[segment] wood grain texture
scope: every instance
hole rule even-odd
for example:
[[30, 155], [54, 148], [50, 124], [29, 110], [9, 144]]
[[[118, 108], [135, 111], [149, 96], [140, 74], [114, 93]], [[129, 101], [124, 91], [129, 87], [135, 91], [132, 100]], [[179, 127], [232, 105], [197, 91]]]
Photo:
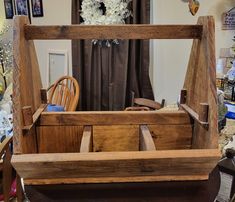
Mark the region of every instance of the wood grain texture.
[[[182, 109], [188, 113], [193, 119], [196, 123], [197, 121], [197, 124], [199, 124], [207, 130], [209, 126], [208, 119], [207, 122], [203, 122], [199, 117], [201, 116], [199, 115], [205, 112], [201, 112], [201, 105], [199, 105], [199, 111], [198, 113], [196, 112], [190, 107], [186, 104], [180, 104], [181, 109]], [[207, 110], [207, 118], [208, 116], [208, 108]], [[207, 105], [208, 107], [208, 104]]]
[[80, 153], [85, 153], [92, 152], [93, 150], [93, 143], [92, 128], [91, 126], [84, 126], [82, 137], [80, 151]]
[[180, 180], [176, 182], [172, 181], [168, 182], [156, 182], [148, 183], [150, 182], [142, 183], [120, 183], [98, 184], [76, 184], [66, 185], [62, 184], [58, 185], [55, 184], [46, 186], [42, 185], [25, 186], [26, 191], [30, 201], [37, 202], [47, 201], [60, 202], [75, 202], [73, 201], [85, 202], [89, 201], [102, 202], [106, 201], [111, 202], [159, 202], [196, 202], [200, 201], [205, 202], [210, 202], [214, 201], [215, 197], [217, 196], [220, 184], [219, 177], [219, 173], [216, 167], [210, 175], [208, 180], [194, 181], [180, 181]]
[[[41, 104], [40, 91], [42, 87], [38, 63], [34, 46], [33, 41], [28, 41], [25, 39], [24, 28], [25, 25], [29, 24], [28, 18], [25, 16], [14, 16], [13, 42], [13, 62], [14, 66], [13, 71], [13, 113], [14, 149], [14, 153], [31, 153], [36, 151], [35, 133], [31, 132], [31, 135], [24, 136], [22, 131], [23, 121], [21, 110], [23, 106], [32, 106], [32, 112], [34, 113]], [[27, 143], [28, 145], [25, 149], [23, 145]]]
[[135, 98], [134, 100], [134, 104], [136, 104], [142, 106], [150, 107], [150, 108], [155, 110], [160, 109], [162, 108], [161, 104], [155, 101], [143, 98]]
[[78, 25], [56, 26], [42, 26], [26, 25], [25, 28], [25, 36], [27, 40], [38, 39], [45, 39], [43, 40], [54, 39], [56, 40], [61, 39], [190, 39], [201, 38], [202, 29], [202, 25], [108, 25], [104, 26], [98, 25]]
[[95, 183], [99, 183], [99, 179], [104, 182], [103, 178], [109, 178], [109, 183], [111, 178], [113, 183], [118, 178], [123, 178], [124, 183], [126, 176], [129, 180], [132, 176], [134, 182], [135, 177], [142, 177], [144, 182], [146, 177], [148, 182], [150, 177], [156, 178], [156, 176], [181, 176], [183, 181], [183, 176], [186, 176], [186, 180], [190, 176], [205, 176], [211, 171], [220, 157], [220, 152], [216, 149], [212, 150], [182, 150], [162, 151], [128, 152], [113, 152], [89, 153], [47, 154], [39, 154], [13, 155], [12, 160], [13, 167], [17, 170], [19, 175], [25, 179], [44, 179], [83, 178], [88, 183], [92, 182], [88, 178], [97, 179]]
[[139, 149], [139, 126], [137, 125], [129, 125], [131, 126], [125, 125], [119, 125], [107, 126], [103, 125], [105, 126], [93, 126], [93, 151], [96, 152], [101, 152], [122, 151], [138, 151]]
[[41, 105], [32, 116], [32, 123], [29, 125], [24, 126], [23, 125], [22, 130], [26, 132], [26, 133], [34, 127], [39, 118], [41, 114], [45, 109], [47, 106], [46, 104], [41, 104]]
[[[10, 148], [10, 143], [12, 142], [12, 138], [7, 138], [5, 142], [6, 143], [2, 142], [6, 145], [3, 148], [2, 146], [2, 151], [0, 150], [1, 154], [2, 153], [4, 152], [5, 154], [3, 158], [3, 167], [2, 172], [3, 180], [2, 178], [3, 187], [4, 201], [9, 201], [10, 197], [10, 192], [13, 175], [13, 168], [11, 164], [11, 156], [12, 156]], [[2, 154], [0, 157], [2, 158]]]
[[31, 106], [26, 106], [22, 108], [23, 119], [24, 121], [24, 126], [27, 126], [32, 124], [33, 122], [33, 117], [32, 110]]
[[145, 125], [141, 125], [140, 128], [140, 151], [155, 151], [156, 149], [152, 136], [147, 126]]
[[43, 127], [37, 127], [37, 133], [38, 149], [39, 153], [58, 153], [79, 152], [80, 150], [81, 138], [82, 140], [83, 127], [81, 126], [68, 126], [70, 127], [62, 126], [55, 126], [57, 127], [50, 126], [47, 126]]
[[208, 130], [199, 124], [195, 122], [194, 127], [193, 148], [218, 148], [218, 130], [217, 103], [216, 83], [215, 52], [215, 30], [214, 19], [210, 16], [205, 17], [200, 17], [198, 20], [198, 24], [203, 26], [203, 32], [201, 40], [194, 40], [191, 52], [190, 58], [186, 75], [185, 79], [184, 88], [187, 89], [187, 100], [186, 104], [191, 108], [197, 113], [199, 113], [200, 103], [209, 103], [209, 109], [208, 120], [209, 126]]
[[[126, 177], [124, 178], [120, 177], [116, 177], [115, 179], [115, 183], [125, 183], [130, 182], [134, 183], [143, 182], [159, 182], [166, 181], [164, 182], [181, 181], [201, 181], [208, 180], [208, 175], [191, 175], [187, 176], [185, 175], [179, 176], [175, 175], [177, 176], [150, 176], [130, 177]], [[48, 185], [69, 184], [78, 184], [97, 183], [101, 184], [106, 183], [113, 183], [113, 177], [104, 177], [99, 179], [95, 178], [88, 178], [90, 179], [84, 178], [67, 178], [47, 179], [28, 179], [24, 180], [24, 184], [27, 185]]]
[[192, 126], [190, 125], [170, 125], [166, 126], [162, 125], [148, 125], [148, 127], [150, 131], [157, 150], [165, 150], [184, 149], [189, 149], [191, 148], [192, 134]]
[[70, 112], [52, 113], [44, 112], [42, 113], [38, 124], [46, 126], [47, 125], [105, 125], [133, 125], [146, 124], [150, 124], [171, 125], [169, 124], [177, 125], [190, 124], [190, 118], [188, 114], [182, 111], [167, 112], [155, 111], [151, 111], [147, 112], [141, 111], [136, 112], [130, 111], [122, 111], [118, 112], [112, 111], [108, 112], [104, 111], [100, 112]]

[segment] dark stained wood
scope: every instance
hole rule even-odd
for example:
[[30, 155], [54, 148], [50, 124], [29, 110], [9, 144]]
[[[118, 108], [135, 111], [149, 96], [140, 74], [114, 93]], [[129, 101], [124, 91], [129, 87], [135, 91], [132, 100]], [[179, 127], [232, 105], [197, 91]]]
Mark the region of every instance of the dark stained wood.
[[210, 175], [210, 179], [203, 181], [193, 181], [171, 182], [143, 183], [131, 183], [97, 184], [91, 184], [87, 185], [83, 184], [61, 185], [32, 185], [34, 186], [27, 185], [25, 186], [27, 195], [31, 201], [35, 202], [39, 202], [43, 201], [47, 202], [72, 202], [76, 201], [83, 202], [106, 202], [104, 201], [113, 202], [158, 202], [199, 202], [197, 201], [206, 202], [213, 202], [218, 192], [220, 184], [219, 175], [217, 167]]
[[108, 178], [107, 184], [118, 181], [118, 179], [122, 179], [122, 182], [134, 182], [136, 177], [140, 181], [144, 182], [157, 180], [158, 176], [164, 176], [164, 180], [174, 180], [174, 176], [181, 176], [181, 180], [184, 180], [184, 175], [188, 180], [190, 176], [194, 176], [194, 180], [197, 180], [196, 176], [200, 179], [211, 171], [219, 158], [220, 158], [220, 153], [218, 149], [210, 150], [184, 150], [135, 152], [111, 152], [93, 153], [45, 154], [39, 154], [13, 155], [12, 160], [12, 165], [17, 171], [19, 175], [25, 179], [61, 179], [61, 183], [66, 183], [62, 178], [78, 178], [77, 180], [81, 179], [81, 183], [94, 183], [105, 182], [104, 179]]
[[24, 200], [24, 193], [21, 180], [20, 176], [17, 174], [16, 177], [16, 190], [17, 202], [23, 202]]
[[38, 39], [42, 39], [47, 40], [52, 39], [56, 40], [61, 39], [190, 39], [201, 38], [202, 29], [202, 25], [108, 25], [104, 26], [98, 25], [82, 25], [48, 26], [42, 26], [26, 25], [25, 28], [25, 36], [27, 40]]
[[[2, 171], [3, 181], [2, 179], [3, 187], [4, 201], [9, 201], [10, 197], [10, 192], [12, 180], [13, 174], [13, 169], [11, 163], [10, 164], [12, 153], [11, 155], [10, 146], [11, 141], [12, 143], [12, 139], [11, 137], [7, 137], [1, 144], [3, 144], [0, 149], [1, 154], [5, 153], [4, 157], [3, 158], [3, 167]], [[2, 158], [2, 155], [0, 155], [0, 158]]]
[[83, 133], [81, 142], [80, 153], [85, 153], [92, 152], [93, 150], [93, 142], [92, 131], [92, 127], [90, 126], [85, 126], [83, 130]]
[[141, 125], [140, 128], [140, 151], [155, 151], [156, 149], [152, 136], [147, 126], [145, 125]]
[[181, 90], [180, 99], [180, 104], [185, 104], [187, 99], [187, 90], [183, 89]]
[[44, 112], [42, 113], [38, 124], [46, 126], [47, 125], [105, 125], [128, 125], [151, 124], [155, 124], [168, 125], [172, 124], [175, 125], [179, 125], [190, 124], [190, 118], [188, 114], [182, 111], [167, 112], [155, 111], [147, 111], [149, 112], [141, 111], [136, 112], [131, 111], [109, 112], [104, 111], [100, 112], [66, 112], [54, 113]]
[[190, 125], [148, 125], [148, 127], [152, 136], [157, 150], [165, 150], [184, 149], [189, 149], [191, 148], [192, 136], [192, 126]]
[[82, 140], [83, 127], [81, 126], [55, 126], [57, 127], [51, 126], [44, 126], [42, 127], [37, 127], [37, 132], [38, 152], [41, 153], [60, 153], [79, 152], [80, 150], [81, 138]]
[[43, 104], [47, 104], [47, 89], [42, 89], [40, 90], [41, 96], [41, 103]]
[[194, 111], [199, 115], [200, 103], [208, 103], [209, 107], [208, 122], [210, 128], [206, 128], [198, 122], [195, 122], [194, 127], [194, 131], [192, 147], [197, 149], [210, 148], [218, 148], [218, 128], [217, 103], [216, 80], [216, 74], [215, 45], [215, 27], [214, 20], [212, 16], [207, 16], [205, 17], [200, 17], [198, 20], [198, 24], [203, 26], [203, 32], [201, 40], [194, 40], [191, 52], [190, 58], [186, 75], [185, 80], [184, 87], [187, 91], [187, 99], [186, 104]]
[[93, 126], [93, 151], [96, 152], [103, 152], [122, 151], [139, 151], [139, 126], [137, 125], [114, 125], [110, 126], [104, 125], [100, 125], [102, 126]]

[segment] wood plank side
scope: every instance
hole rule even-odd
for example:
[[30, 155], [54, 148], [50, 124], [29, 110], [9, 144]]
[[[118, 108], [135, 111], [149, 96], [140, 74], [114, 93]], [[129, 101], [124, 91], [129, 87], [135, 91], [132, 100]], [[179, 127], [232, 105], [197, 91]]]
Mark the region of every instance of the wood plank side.
[[147, 126], [145, 125], [141, 125], [140, 128], [140, 151], [155, 151], [156, 149], [152, 136]]
[[[115, 177], [115, 184], [116, 183], [125, 183], [132, 182], [130, 183], [136, 182], [134, 183], [143, 182], [160, 182], [165, 181], [163, 182], [182, 181], [201, 181], [208, 180], [208, 174], [204, 175], [194, 175], [184, 176], [186, 175], [178, 176], [151, 176], [131, 177], [124, 177], [126, 178], [120, 177]], [[90, 178], [67, 178], [47, 179], [28, 179], [24, 180], [24, 184], [27, 185], [49, 185], [68, 184], [84, 184], [89, 183], [87, 184], [98, 183], [112, 183], [114, 182], [114, 178], [112, 177], [94, 178], [88, 177]]]
[[202, 25], [108, 25], [104, 26], [98, 25], [78, 25], [56, 26], [42, 26], [27, 25], [25, 28], [25, 36], [27, 40], [38, 39], [45, 39], [43, 40], [54, 39], [56, 40], [61, 39], [121, 39], [188, 39], [201, 38], [202, 29]]
[[210, 16], [205, 17], [200, 17], [197, 24], [203, 25], [203, 34], [201, 40], [194, 40], [192, 48], [184, 85], [184, 89], [187, 89], [187, 99], [186, 104], [191, 108], [198, 114], [200, 113], [200, 103], [209, 103], [209, 114], [208, 118], [209, 128], [205, 128], [196, 122], [194, 125], [193, 148], [218, 148], [218, 130], [217, 123], [218, 119], [217, 114], [217, 97], [216, 88], [215, 47], [215, 30], [214, 19]]
[[190, 118], [188, 114], [182, 111], [167, 112], [153, 111], [146, 112], [140, 111], [136, 112], [130, 111], [124, 111], [116, 112], [114, 111], [106, 112], [101, 112], [62, 112], [58, 113], [44, 112], [42, 113], [38, 124], [46, 126], [53, 125], [93, 125], [128, 125], [153, 124], [168, 125], [172, 124], [175, 125], [190, 124]]
[[[23, 106], [32, 106], [32, 112], [34, 113], [41, 104], [40, 94], [40, 90], [42, 87], [37, 59], [33, 41], [27, 41], [24, 36], [24, 26], [29, 24], [28, 18], [25, 16], [14, 16], [13, 42], [13, 61], [14, 65], [13, 74], [13, 127], [14, 135], [13, 139], [14, 145], [14, 153], [32, 153], [36, 152], [35, 132], [31, 132], [31, 135], [24, 136], [22, 132], [23, 123], [23, 119], [21, 110]], [[29, 145], [25, 148], [22, 146], [27, 143]]]
[[92, 152], [93, 150], [93, 142], [92, 131], [92, 127], [90, 126], [84, 126], [82, 137], [80, 151], [80, 153], [85, 153]]
[[124, 125], [117, 125], [109, 126], [105, 125], [103, 126], [93, 126], [93, 151], [96, 152], [101, 152], [122, 151], [138, 151], [139, 149], [139, 126], [137, 125], [130, 125], [132, 126]]
[[114, 152], [90, 153], [48, 154], [43, 154], [13, 155], [12, 162], [13, 166], [21, 177], [25, 179], [43, 179], [84, 178], [96, 178], [98, 183], [100, 178], [103, 183], [103, 178], [111, 178], [114, 183], [116, 178], [123, 178], [124, 182], [126, 177], [135, 179], [135, 177], [142, 177], [144, 182], [144, 177], [148, 178], [159, 176], [203, 176], [208, 175], [213, 168], [220, 157], [220, 153], [218, 149], [210, 150], [184, 150], [162, 151], [128, 152]]
[[79, 152], [80, 150], [81, 138], [82, 140], [83, 127], [81, 126], [55, 126], [57, 127], [49, 126], [44, 126], [42, 127], [37, 127], [37, 133], [38, 149], [39, 153], [58, 153]]
[[184, 149], [189, 149], [191, 148], [192, 136], [192, 126], [190, 125], [148, 125], [148, 127], [150, 131], [157, 150], [165, 150]]

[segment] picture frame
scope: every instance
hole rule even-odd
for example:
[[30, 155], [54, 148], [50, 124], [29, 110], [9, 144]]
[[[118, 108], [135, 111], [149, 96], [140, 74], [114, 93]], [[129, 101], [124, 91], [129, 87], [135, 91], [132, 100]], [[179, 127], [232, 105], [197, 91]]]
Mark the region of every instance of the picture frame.
[[28, 16], [30, 22], [31, 24], [30, 9], [29, 0], [14, 0], [15, 6], [16, 15], [24, 15]]
[[32, 12], [32, 16], [35, 17], [42, 17], [44, 16], [43, 9], [43, 5], [42, 0], [31, 0]]
[[12, 0], [4, 0], [4, 4], [5, 12], [6, 19], [12, 19], [14, 15], [14, 11], [13, 2]]

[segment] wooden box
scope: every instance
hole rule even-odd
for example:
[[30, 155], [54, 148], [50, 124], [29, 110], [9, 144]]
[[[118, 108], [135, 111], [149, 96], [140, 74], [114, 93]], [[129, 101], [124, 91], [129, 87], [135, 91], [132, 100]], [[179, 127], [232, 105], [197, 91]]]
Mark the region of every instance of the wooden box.
[[[215, 54], [214, 21], [212, 17], [200, 17], [197, 25], [130, 25], [96, 26], [75, 25], [71, 26], [37, 26], [29, 25], [26, 17], [16, 16], [14, 20], [14, 93], [13, 97], [14, 109], [14, 154], [12, 158], [12, 163], [19, 176], [23, 178], [26, 185], [97, 183], [136, 182], [206, 180], [220, 157], [218, 146], [217, 111], [216, 79], [215, 72]], [[90, 39], [193, 39], [193, 43], [184, 85], [181, 92], [181, 105], [180, 110], [168, 111], [150, 111], [88, 112], [44, 112], [45, 104], [42, 104], [41, 93], [42, 84], [33, 40]]]

